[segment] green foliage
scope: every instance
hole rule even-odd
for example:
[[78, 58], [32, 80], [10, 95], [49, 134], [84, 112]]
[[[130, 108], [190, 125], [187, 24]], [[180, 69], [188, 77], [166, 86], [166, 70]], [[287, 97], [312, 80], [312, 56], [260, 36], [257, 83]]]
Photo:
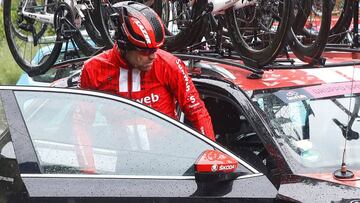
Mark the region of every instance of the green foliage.
[[11, 85], [15, 84], [19, 77], [22, 72], [20, 68], [16, 63], [13, 58], [8, 48], [8, 46], [5, 37], [3, 19], [3, 9], [4, 8], [0, 7], [0, 85], [7, 85], [11, 84]]
[[0, 6], [0, 42], [2, 42], [5, 38], [4, 28], [3, 15], [3, 8], [4, 7]]
[[16, 63], [13, 58], [7, 46], [6, 40], [2, 40], [1, 42], [0, 40], [0, 48], [1, 46], [0, 53], [0, 85], [4, 85], [15, 84], [19, 77], [22, 72], [20, 68]]

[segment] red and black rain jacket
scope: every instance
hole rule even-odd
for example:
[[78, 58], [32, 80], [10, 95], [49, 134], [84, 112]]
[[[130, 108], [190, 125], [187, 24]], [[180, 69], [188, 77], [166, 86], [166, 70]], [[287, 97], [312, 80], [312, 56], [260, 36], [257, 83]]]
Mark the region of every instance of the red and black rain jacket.
[[126, 62], [122, 59], [116, 44], [112, 49], [104, 52], [92, 58], [85, 62], [80, 78], [80, 88], [98, 90], [118, 95], [135, 100], [173, 118], [177, 119], [175, 110], [176, 106], [175, 100], [178, 102], [187, 119], [194, 125], [194, 127], [211, 139], [215, 140], [211, 119], [191, 79], [188, 75], [187, 69], [182, 60], [167, 52], [159, 49], [156, 53], [156, 58], [154, 59], [152, 67], [150, 71], [144, 72], [128, 66]]

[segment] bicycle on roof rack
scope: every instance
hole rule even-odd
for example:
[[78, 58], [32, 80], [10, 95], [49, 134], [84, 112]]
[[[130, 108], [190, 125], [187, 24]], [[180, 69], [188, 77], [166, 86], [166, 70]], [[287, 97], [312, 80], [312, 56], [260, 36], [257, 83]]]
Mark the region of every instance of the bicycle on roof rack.
[[[164, 45], [164, 49], [171, 51], [182, 51], [202, 40], [204, 35], [208, 32], [209, 22], [209, 18], [216, 16], [222, 16], [227, 26], [220, 24], [219, 25], [228, 29], [231, 36], [231, 41], [234, 45], [234, 48], [238, 50], [246, 64], [258, 67], [267, 64], [276, 58], [277, 54], [283, 49], [285, 39], [290, 27], [290, 16], [293, 4], [291, 0], [246, 0], [242, 1], [236, 0], [232, 1], [218, 0], [169, 0], [165, 1], [160, 1], [162, 7], [160, 13], [167, 15], [162, 15], [166, 26], [166, 36]], [[109, 0], [98, 1], [99, 5], [94, 5], [100, 7], [99, 11], [102, 18], [103, 27], [110, 45], [113, 43], [112, 34], [112, 29], [113, 23], [109, 17], [114, 11], [111, 6], [112, 2]], [[142, 1], [148, 5], [153, 5], [159, 2], [155, 0]], [[161, 3], [168, 2], [168, 4]]]
[[[86, 40], [82, 32], [86, 32], [84, 27], [90, 27], [94, 28], [93, 22], [91, 18], [91, 13], [93, 9], [92, 2], [88, 0], [4, 0], [4, 11], [3, 13], [5, 33], [9, 48], [15, 60], [22, 69], [30, 75], [39, 75], [47, 71], [57, 60], [62, 49], [66, 49], [71, 45], [77, 52], [79, 48], [83, 54], [90, 55], [99, 50], [100, 48], [92, 45], [91, 40]], [[38, 64], [36, 58], [43, 58]], [[93, 30], [87, 32], [93, 34]], [[64, 48], [61, 44], [66, 43]]]
[[[294, 8], [289, 18], [294, 19], [292, 24], [285, 37], [282, 37], [280, 43], [273, 43], [279, 45], [277, 49], [273, 49], [267, 56], [268, 60], [260, 60], [253, 55], [257, 53], [262, 54], [266, 53], [264, 47], [271, 46], [273, 42], [276, 38], [272, 37], [275, 33], [277, 22], [266, 16], [263, 10], [260, 17], [255, 16], [256, 11], [236, 10], [235, 20], [235, 27], [225, 23], [228, 21], [222, 16], [210, 16], [209, 20], [210, 24], [209, 29], [211, 34], [205, 35], [206, 41], [202, 41], [189, 47], [191, 51], [194, 50], [199, 53], [211, 53], [211, 51], [224, 55], [226, 48], [229, 55], [237, 55], [248, 65], [254, 67], [261, 68], [272, 63], [276, 57], [286, 51], [286, 44], [298, 58], [308, 63], [315, 64], [320, 64], [325, 62], [320, 57], [326, 45], [331, 19], [331, 12], [332, 6], [330, 2], [326, 0], [319, 0], [322, 4], [317, 6], [318, 11], [323, 15], [317, 15], [311, 10], [315, 3], [308, 0], [293, 0]], [[272, 4], [272, 8], [268, 14], [274, 15], [274, 10], [279, 9], [276, 4]], [[205, 44], [211, 50], [196, 50], [200, 46]], [[238, 41], [237, 33], [243, 37], [243, 41]], [[276, 63], [280, 60], [276, 58]], [[263, 9], [265, 6], [258, 7]], [[267, 29], [264, 33], [263, 29]], [[279, 16], [274, 17], [279, 19]], [[250, 9], [248, 7], [243, 9]], [[247, 21], [242, 19], [249, 19]], [[237, 41], [242, 43], [236, 43]]]
[[359, 38], [359, 25], [358, 27], [359, 19], [359, 0], [337, 0], [333, 12], [333, 17], [334, 15], [336, 20], [331, 29], [327, 47], [326, 48], [327, 51], [336, 51], [351, 52], [355, 52], [360, 53], [359, 47], [360, 49]]
[[[349, 32], [351, 20], [356, 17], [358, 0], [236, 0], [232, 1], [218, 0], [137, 0], [153, 8], [161, 17], [166, 27], [166, 37], [163, 49], [184, 54], [200, 55], [199, 59], [203, 57], [213, 57], [215, 61], [220, 56], [243, 61], [244, 65], [240, 63], [236, 66], [244, 68], [256, 74], [262, 74], [261, 69], [268, 69], [272, 67], [285, 67], [281, 61], [287, 61], [276, 57], [291, 49], [295, 56], [311, 65], [318, 64], [325, 67], [325, 61], [321, 56], [325, 48], [330, 43], [341, 42]], [[113, 45], [114, 23], [110, 17], [115, 11], [112, 5], [116, 0], [4, 0], [4, 11], [5, 33], [12, 54], [19, 65], [30, 75], [38, 75], [47, 71], [57, 60], [62, 49], [68, 50], [68, 46], [72, 46], [76, 53], [78, 48], [87, 55], [91, 55], [100, 51], [100, 47], [93, 46], [92, 42], [99, 46], [105, 46], [110, 49]], [[358, 26], [354, 23], [353, 46], [358, 47]], [[79, 29], [84, 29], [92, 40], [86, 40]], [[39, 58], [44, 55], [49, 55], [38, 63], [34, 63], [34, 58]], [[293, 63], [288, 68], [294, 68], [293, 60], [287, 60]], [[339, 16], [334, 23], [334, 16]], [[61, 45], [65, 42], [65, 48]]]

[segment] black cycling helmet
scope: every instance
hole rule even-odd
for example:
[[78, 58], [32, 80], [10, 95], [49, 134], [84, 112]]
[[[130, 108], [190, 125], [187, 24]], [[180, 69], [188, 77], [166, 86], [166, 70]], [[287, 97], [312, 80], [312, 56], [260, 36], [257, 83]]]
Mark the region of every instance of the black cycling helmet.
[[116, 23], [116, 40], [118, 44], [119, 48], [131, 50], [132, 49], [156, 49], [162, 46], [164, 42], [164, 38], [165, 34], [163, 22], [154, 10], [147, 6], [138, 2], [128, 1], [123, 2], [119, 2], [113, 5], [114, 9], [118, 12], [116, 15], [111, 17], [118, 20]]

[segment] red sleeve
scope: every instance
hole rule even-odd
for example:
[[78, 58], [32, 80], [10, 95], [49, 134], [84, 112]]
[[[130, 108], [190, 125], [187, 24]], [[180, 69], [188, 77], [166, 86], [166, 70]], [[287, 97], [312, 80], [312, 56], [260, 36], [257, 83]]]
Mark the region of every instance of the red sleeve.
[[95, 116], [95, 106], [87, 102], [81, 102], [74, 106], [74, 110], [72, 116], [72, 132], [75, 139], [75, 149], [80, 169], [86, 173], [95, 173], [96, 171], [94, 159], [93, 149], [90, 129], [91, 129]]
[[84, 65], [84, 66], [81, 72], [79, 82], [79, 87], [83, 89], [92, 89], [91, 80], [89, 76], [88, 68], [89, 64], [85, 62]]
[[211, 118], [202, 100], [200, 99], [199, 94], [194, 85], [191, 79], [188, 75], [187, 68], [183, 62], [183, 61], [175, 57], [170, 60], [170, 65], [175, 67], [169, 67], [170, 71], [165, 71], [167, 74], [164, 76], [168, 79], [172, 92], [178, 101], [180, 106], [186, 117], [194, 126], [200, 132], [205, 135], [209, 138], [215, 141], [215, 138], [212, 125]]
[[[76, 143], [75, 148], [79, 166], [82, 171], [86, 173], [95, 173], [96, 171], [94, 159], [92, 143], [91, 134], [90, 130], [95, 119], [96, 107], [92, 104], [88, 102], [84, 101], [80, 101], [74, 106], [74, 110], [72, 116], [72, 132]], [[89, 76], [88, 70], [85, 63], [80, 76], [79, 87], [83, 89], [92, 89], [91, 79]]]

